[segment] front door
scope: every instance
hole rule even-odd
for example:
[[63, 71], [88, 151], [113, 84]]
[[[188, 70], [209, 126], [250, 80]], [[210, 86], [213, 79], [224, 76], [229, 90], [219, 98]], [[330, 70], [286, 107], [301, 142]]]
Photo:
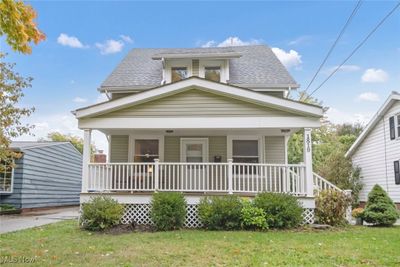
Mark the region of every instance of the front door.
[[182, 174], [187, 188], [192, 191], [200, 191], [205, 189], [206, 185], [206, 166], [200, 163], [208, 162], [208, 138], [181, 138], [181, 162], [185, 162], [187, 163]]

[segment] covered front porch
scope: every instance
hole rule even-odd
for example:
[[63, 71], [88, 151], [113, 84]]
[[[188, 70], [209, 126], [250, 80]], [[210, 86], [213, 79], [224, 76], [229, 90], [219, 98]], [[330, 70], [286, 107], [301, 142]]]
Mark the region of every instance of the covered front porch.
[[[176, 191], [191, 194], [236, 194], [251, 196], [261, 192], [274, 192], [287, 193], [302, 197], [313, 197], [315, 186], [311, 158], [311, 128], [304, 128], [304, 162], [297, 164], [288, 164], [287, 157], [287, 145], [291, 133], [300, 130], [296, 128], [284, 128], [286, 129], [240, 130], [231, 129], [197, 130], [168, 129], [148, 130], [131, 130], [99, 129], [109, 137], [109, 159], [107, 163], [90, 163], [90, 155], [84, 154], [84, 168], [82, 192], [91, 194], [100, 193], [116, 194], [121, 193], [128, 194], [149, 193], [157, 191]], [[91, 129], [86, 129], [85, 134], [85, 147], [89, 147], [91, 136]]]

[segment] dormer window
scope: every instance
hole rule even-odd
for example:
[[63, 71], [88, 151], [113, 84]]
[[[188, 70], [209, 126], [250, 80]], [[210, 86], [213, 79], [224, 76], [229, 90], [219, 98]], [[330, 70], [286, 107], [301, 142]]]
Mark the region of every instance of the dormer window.
[[199, 77], [212, 81], [218, 82], [225, 83], [229, 80], [229, 60], [214, 60], [210, 59], [206, 60], [204, 59], [200, 59], [199, 64]]
[[186, 67], [172, 67], [171, 70], [171, 82], [176, 82], [187, 78], [188, 76], [188, 71]]
[[214, 67], [205, 67], [204, 70], [204, 78], [208, 80], [219, 82], [221, 81], [221, 68], [220, 66], [216, 66]]

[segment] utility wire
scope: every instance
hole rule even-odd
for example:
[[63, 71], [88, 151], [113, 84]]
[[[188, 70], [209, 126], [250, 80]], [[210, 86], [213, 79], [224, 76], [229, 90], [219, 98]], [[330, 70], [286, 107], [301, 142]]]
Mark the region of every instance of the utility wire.
[[320, 65], [316, 72], [307, 86], [305, 90], [306, 92], [310, 87], [311, 85], [314, 81], [324, 65], [334, 49], [344, 33], [346, 29], [361, 6], [362, 2], [362, 0], [359, 0], [354, 8], [352, 12], [348, 18], [345, 24], [341, 30], [335, 41], [332, 45], [324, 59]]
[[394, 7], [373, 29], [359, 44], [349, 55], [347, 58], [344, 59], [340, 65], [336, 67], [334, 71], [315, 89], [312, 92], [307, 98], [307, 99], [310, 97], [324, 85], [340, 68], [354, 55], [356, 51], [362, 47], [365, 43], [388, 18], [393, 14], [400, 5], [399, 1]]

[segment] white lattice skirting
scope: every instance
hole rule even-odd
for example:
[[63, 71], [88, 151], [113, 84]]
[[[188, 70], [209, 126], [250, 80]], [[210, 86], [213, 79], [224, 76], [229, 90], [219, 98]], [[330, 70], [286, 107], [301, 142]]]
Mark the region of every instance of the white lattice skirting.
[[[152, 224], [149, 214], [150, 210], [150, 204], [125, 204], [125, 209], [124, 214], [121, 220], [122, 224], [128, 224], [134, 222], [138, 224]], [[200, 228], [202, 225], [199, 219], [198, 214], [198, 205], [192, 204], [187, 205], [187, 213], [184, 226], [187, 228]], [[305, 208], [303, 214], [303, 224], [310, 224], [314, 223], [314, 209]]]

